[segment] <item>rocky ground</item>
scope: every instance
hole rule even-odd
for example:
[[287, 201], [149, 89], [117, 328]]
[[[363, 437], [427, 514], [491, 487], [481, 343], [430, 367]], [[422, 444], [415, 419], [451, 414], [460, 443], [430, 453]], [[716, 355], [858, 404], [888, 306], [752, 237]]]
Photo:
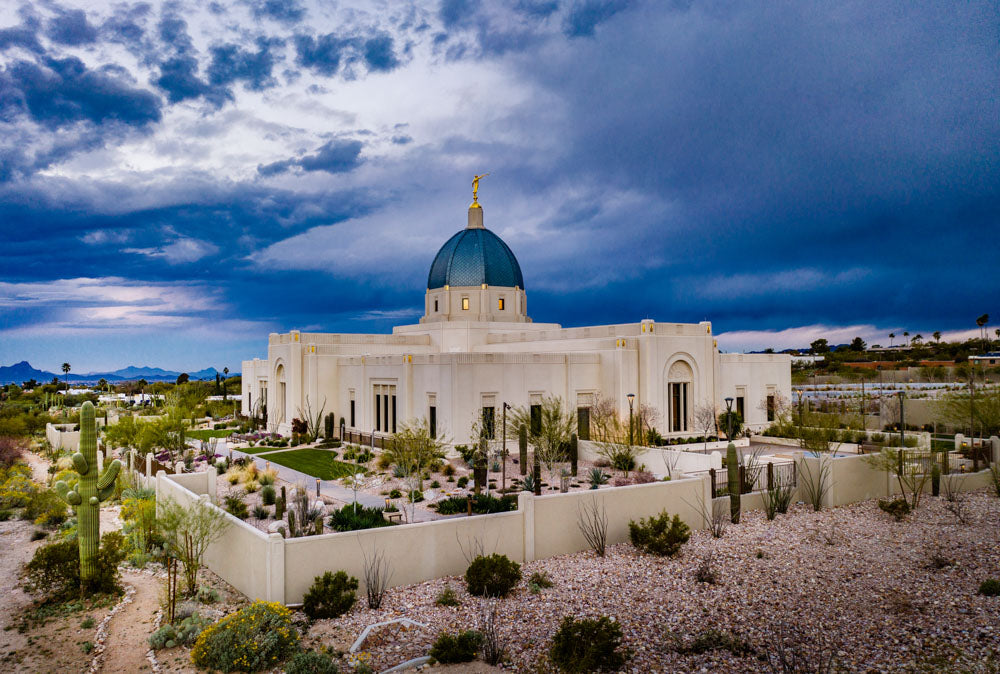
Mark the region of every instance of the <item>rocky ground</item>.
[[[562, 616], [611, 616], [622, 625], [625, 646], [634, 652], [627, 671], [770, 671], [766, 658], [777, 656], [779, 641], [814, 663], [830, 657], [845, 671], [996, 671], [1000, 649], [1000, 598], [977, 595], [980, 581], [1000, 574], [1000, 501], [984, 491], [968, 496], [969, 523], [959, 523], [941, 500], [929, 496], [909, 520], [897, 524], [872, 501], [815, 514], [801, 505], [770, 523], [761, 512], [746, 513], [742, 524], [729, 527], [722, 539], [714, 539], [706, 532], [695, 532], [677, 559], [662, 559], [638, 553], [628, 544], [612, 546], [604, 559], [588, 553], [563, 556], [524, 565], [525, 579], [534, 572], [546, 572], [555, 586], [532, 595], [523, 582], [512, 596], [499, 601], [501, 632], [508, 644], [511, 669], [536, 672]], [[317, 643], [346, 644], [368, 624], [403, 615], [429, 626], [396, 634], [392, 639], [366, 645], [380, 667], [425, 654], [438, 632], [475, 628], [482, 601], [466, 594], [461, 578], [449, 578], [391, 590], [380, 611], [358, 608], [337, 621], [319, 621], [310, 634]], [[714, 629], [750, 646], [745, 655], [714, 648], [697, 654], [697, 637]], [[447, 584], [457, 591], [462, 604], [454, 608], [436, 606], [434, 600]], [[696, 581], [696, 571], [706, 563], [717, 577], [714, 584]], [[703, 638], [706, 644], [719, 644], [719, 637]]]

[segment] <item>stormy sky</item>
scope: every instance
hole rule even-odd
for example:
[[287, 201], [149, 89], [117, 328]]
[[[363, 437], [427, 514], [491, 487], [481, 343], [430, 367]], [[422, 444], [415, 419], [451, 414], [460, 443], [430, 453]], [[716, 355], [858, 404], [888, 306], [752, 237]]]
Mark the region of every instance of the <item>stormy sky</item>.
[[181, 369], [230, 366], [263, 354], [271, 331], [386, 331], [420, 317], [429, 264], [440, 245], [465, 224], [472, 175], [489, 171], [479, 190], [487, 225], [505, 239], [520, 260], [533, 320], [575, 326], [651, 319], [684, 322], [710, 320], [727, 350], [803, 346], [816, 337], [888, 343], [888, 332], [978, 334], [973, 320], [987, 311], [1000, 323], [1000, 27], [996, 2], [747, 2], [640, 0], [375, 1], [240, 0], [153, 3], [41, 1], [0, 5], [0, 365], [23, 359], [48, 369], [70, 360], [74, 373], [141, 363]]

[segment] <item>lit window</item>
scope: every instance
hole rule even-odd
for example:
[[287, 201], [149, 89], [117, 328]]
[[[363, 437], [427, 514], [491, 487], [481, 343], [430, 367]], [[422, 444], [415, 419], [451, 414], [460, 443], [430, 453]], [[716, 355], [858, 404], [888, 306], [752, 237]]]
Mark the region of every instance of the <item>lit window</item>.
[[469, 310], [469, 298], [467, 297], [463, 297], [462, 300], [462, 309], [465, 310]]
[[505, 308], [505, 300], [502, 296], [498, 301], [498, 309], [502, 312]]
[[434, 304], [434, 312], [438, 312], [438, 301], [439, 300], [435, 299]]

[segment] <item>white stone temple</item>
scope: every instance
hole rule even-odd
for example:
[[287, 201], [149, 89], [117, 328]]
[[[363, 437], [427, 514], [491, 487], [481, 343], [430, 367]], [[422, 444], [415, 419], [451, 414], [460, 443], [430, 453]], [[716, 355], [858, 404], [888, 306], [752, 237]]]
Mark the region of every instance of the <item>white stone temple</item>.
[[426, 419], [434, 433], [460, 443], [468, 441], [474, 421], [485, 418], [499, 421], [503, 402], [516, 407], [538, 404], [544, 396], [557, 396], [578, 412], [580, 438], [588, 439], [589, 408], [597, 396], [615, 401], [623, 418], [629, 415], [629, 393], [635, 409], [648, 404], [658, 412], [657, 430], [666, 437], [689, 437], [705, 434], [694, 422], [694, 409], [712, 405], [718, 414], [726, 410], [724, 399], [731, 396], [749, 428], [764, 428], [777, 400], [791, 399], [791, 358], [783, 354], [720, 354], [709, 322], [686, 324], [644, 320], [634, 323], [568, 328], [552, 323], [535, 323], [528, 315], [524, 280], [515, 254], [498, 236], [484, 226], [483, 209], [475, 198], [468, 212], [468, 224], [444, 244], [431, 264], [425, 296], [425, 312], [418, 324], [394, 327], [392, 334], [304, 333], [297, 330], [268, 336], [267, 358], [242, 361], [242, 412], [250, 415], [265, 405], [268, 429], [284, 435], [291, 434], [291, 421], [310, 406], [314, 413], [321, 407], [343, 419], [348, 430], [387, 436], [407, 419]]

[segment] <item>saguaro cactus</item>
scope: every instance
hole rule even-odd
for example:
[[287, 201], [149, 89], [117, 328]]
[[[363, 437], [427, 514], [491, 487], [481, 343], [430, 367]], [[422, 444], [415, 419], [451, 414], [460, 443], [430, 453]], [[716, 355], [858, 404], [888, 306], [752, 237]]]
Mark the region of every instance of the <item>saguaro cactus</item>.
[[734, 524], [740, 522], [741, 496], [742, 491], [739, 478], [739, 468], [737, 456], [737, 451], [734, 443], [729, 442], [727, 449], [727, 466], [728, 488], [730, 497], [731, 515], [731, 520]]
[[71, 457], [74, 468], [80, 476], [76, 490], [71, 490], [64, 481], [56, 482], [55, 489], [62, 499], [76, 510], [77, 518], [81, 583], [85, 588], [97, 574], [96, 563], [100, 540], [100, 504], [114, 493], [116, 479], [122, 464], [117, 459], [107, 465], [102, 475], [98, 476], [96, 421], [93, 404], [88, 401], [83, 404], [80, 415], [80, 450]]
[[527, 429], [525, 425], [521, 424], [518, 429], [519, 463], [520, 473], [523, 477], [527, 472], [528, 455], [527, 452], [528, 442]]

